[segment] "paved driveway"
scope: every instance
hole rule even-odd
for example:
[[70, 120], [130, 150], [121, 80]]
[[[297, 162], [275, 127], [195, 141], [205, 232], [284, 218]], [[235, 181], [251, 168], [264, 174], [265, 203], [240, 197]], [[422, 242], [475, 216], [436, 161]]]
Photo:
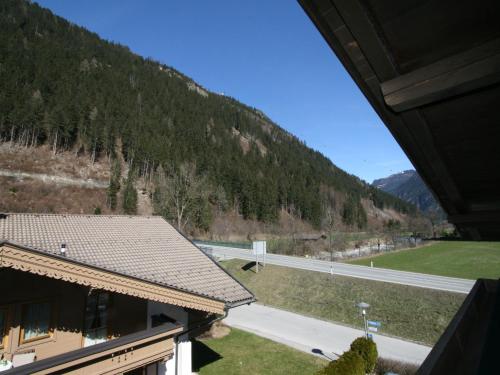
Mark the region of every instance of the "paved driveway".
[[[349, 349], [350, 343], [356, 338], [364, 335], [364, 331], [308, 317], [282, 310], [253, 303], [255, 304], [242, 306], [230, 310], [229, 315], [224, 321], [227, 325], [247, 331], [308, 353], [322, 353], [331, 359]], [[385, 336], [374, 334], [374, 339], [377, 344], [379, 356], [418, 364], [422, 363], [430, 351], [429, 347], [406, 341]]]

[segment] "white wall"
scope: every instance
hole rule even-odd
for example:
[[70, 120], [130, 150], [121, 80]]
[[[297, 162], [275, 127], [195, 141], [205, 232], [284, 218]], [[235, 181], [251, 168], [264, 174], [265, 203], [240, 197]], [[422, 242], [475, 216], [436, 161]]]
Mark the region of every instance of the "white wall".
[[[191, 342], [187, 339], [187, 335], [179, 336], [179, 341], [178, 345], [174, 344], [174, 357], [158, 367], [158, 375], [192, 375], [192, 363]], [[150, 328], [152, 323], [151, 316], [159, 314], [164, 314], [169, 317], [174, 319], [186, 327], [188, 324], [188, 313], [183, 308], [175, 306], [152, 301], [148, 301], [148, 318], [147, 327]], [[176, 371], [176, 360], [177, 362], [177, 374]]]
[[[180, 341], [177, 345], [177, 367], [178, 365], [177, 372], [178, 375], [192, 375], [192, 360], [191, 341], [187, 340], [185, 341]], [[172, 373], [175, 374], [175, 372]]]

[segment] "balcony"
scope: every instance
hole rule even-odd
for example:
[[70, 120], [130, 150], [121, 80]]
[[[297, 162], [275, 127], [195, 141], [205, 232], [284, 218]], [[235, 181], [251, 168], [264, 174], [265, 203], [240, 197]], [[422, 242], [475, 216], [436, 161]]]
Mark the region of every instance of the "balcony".
[[79, 374], [119, 374], [169, 359], [173, 354], [173, 336], [183, 330], [182, 326], [178, 324], [167, 323], [160, 326], [128, 335], [88, 347], [72, 351], [1, 372], [2, 375], [27, 374], [39, 375], [52, 373]]
[[479, 279], [474, 286], [457, 313], [418, 371], [418, 375], [451, 374], [489, 374], [498, 373], [498, 354], [500, 350], [499, 338], [500, 332], [500, 280]]

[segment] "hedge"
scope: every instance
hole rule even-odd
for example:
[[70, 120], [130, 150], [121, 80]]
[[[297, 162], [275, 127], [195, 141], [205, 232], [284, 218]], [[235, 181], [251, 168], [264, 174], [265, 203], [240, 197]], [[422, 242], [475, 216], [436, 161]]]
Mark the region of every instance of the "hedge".
[[363, 358], [357, 353], [353, 351], [347, 351], [342, 354], [337, 360], [330, 362], [328, 366], [318, 372], [317, 375], [365, 375], [365, 364]]
[[370, 339], [363, 337], [359, 337], [352, 342], [350, 347], [351, 351], [358, 353], [363, 359], [365, 366], [365, 373], [371, 373], [374, 369], [377, 362], [378, 354], [376, 345], [374, 341]]
[[372, 373], [377, 362], [378, 354], [376, 344], [370, 339], [363, 337], [359, 337], [352, 342], [349, 351], [343, 353], [337, 360], [330, 362], [328, 366], [318, 372], [317, 375], [364, 375], [367, 373]]

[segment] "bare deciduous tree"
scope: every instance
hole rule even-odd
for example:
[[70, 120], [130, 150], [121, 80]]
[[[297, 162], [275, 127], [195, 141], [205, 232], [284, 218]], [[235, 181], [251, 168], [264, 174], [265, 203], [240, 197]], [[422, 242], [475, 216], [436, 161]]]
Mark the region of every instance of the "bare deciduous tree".
[[325, 209], [325, 226], [328, 234], [329, 246], [330, 256], [330, 260], [333, 261], [334, 259], [334, 249], [333, 244], [335, 225], [335, 214], [334, 209], [331, 205], [327, 205]]
[[221, 185], [218, 185], [216, 189], [213, 194], [213, 197], [212, 197], [217, 209], [217, 215], [220, 216], [228, 209], [229, 204], [226, 193], [224, 189]]
[[165, 172], [161, 166], [157, 169], [156, 176], [155, 199], [158, 207], [161, 211], [162, 215], [169, 217], [174, 220], [178, 230], [183, 231], [187, 224], [192, 220], [192, 216], [195, 211], [195, 204], [202, 199], [206, 199], [209, 191], [209, 188], [205, 176], [196, 175], [196, 168], [194, 164], [184, 163], [179, 168]]
[[335, 204], [336, 206], [335, 193], [331, 190], [324, 192], [323, 205], [324, 218], [323, 219], [323, 226], [326, 230], [328, 237], [330, 256], [330, 260], [333, 261], [334, 259], [334, 234], [336, 222], [335, 213]]

